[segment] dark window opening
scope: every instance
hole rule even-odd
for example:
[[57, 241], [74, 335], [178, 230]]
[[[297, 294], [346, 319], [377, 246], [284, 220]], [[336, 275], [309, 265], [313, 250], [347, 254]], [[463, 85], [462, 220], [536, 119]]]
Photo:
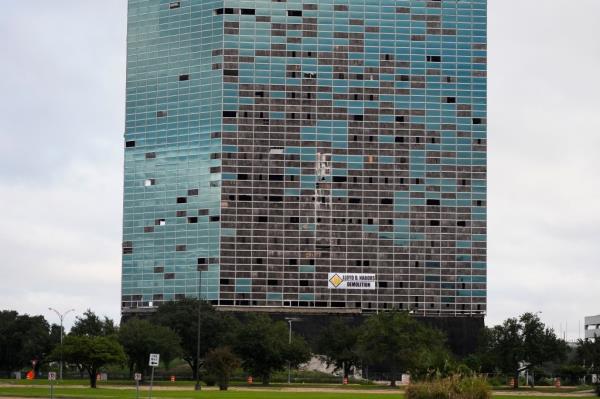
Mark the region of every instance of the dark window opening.
[[242, 8], [241, 10], [241, 14], [244, 15], [255, 15], [255, 9], [248, 9]]
[[223, 111], [223, 117], [233, 117], [233, 118], [237, 117], [237, 111]]
[[188, 81], [190, 79], [190, 75], [188, 74], [181, 74], [183, 75], [179, 75], [179, 81]]
[[182, 204], [187, 203], [187, 197], [178, 197], [176, 201], [178, 204]]
[[180, 8], [181, 4], [181, 2], [180, 1], [177, 1], [169, 3], [169, 9], [173, 9]]
[[430, 220], [430, 226], [440, 226], [440, 221], [438, 220]]
[[168, 116], [167, 115], [167, 111], [157, 111], [156, 116], [159, 118]]
[[258, 216], [257, 221], [260, 223], [267, 223], [268, 221], [268, 217], [266, 216]]
[[473, 118], [473, 124], [482, 124], [482, 119], [480, 118]]
[[456, 103], [456, 97], [447, 97], [446, 100], [447, 103], [452, 104]]
[[218, 215], [214, 216], [210, 216], [209, 221], [212, 222], [216, 222], [220, 221], [220, 216]]
[[427, 56], [427, 61], [430, 62], [441, 62], [441, 56], [431, 55], [433, 56]]
[[176, 251], [186, 251], [187, 247], [185, 244], [179, 244], [181, 245], [176, 245]]
[[225, 69], [223, 72], [225, 76], [238, 76], [238, 70], [234, 69]]
[[136, 142], [134, 141], [126, 141], [125, 146], [127, 148], [132, 148], [136, 146]]
[[288, 16], [296, 16], [301, 17], [302, 15], [302, 11], [298, 10], [288, 10]]
[[305, 287], [309, 286], [309, 281], [307, 280], [300, 280], [299, 283], [300, 286]]
[[270, 286], [274, 286], [278, 285], [278, 280], [269, 279], [267, 283]]
[[156, 153], [154, 152], [148, 152], [150, 153], [146, 153], [145, 156], [146, 159], [155, 159], [156, 157]]
[[456, 223], [458, 227], [466, 227], [466, 221], [457, 221], [457, 223]]
[[396, 122], [405, 122], [405, 116], [396, 116], [395, 118]]
[[353, 120], [356, 121], [363, 121], [363, 115], [353, 115]]
[[439, 206], [440, 204], [440, 200], [434, 199], [428, 199], [427, 201], [427, 205]]
[[193, 224], [198, 223], [198, 217], [188, 217], [188, 223]]

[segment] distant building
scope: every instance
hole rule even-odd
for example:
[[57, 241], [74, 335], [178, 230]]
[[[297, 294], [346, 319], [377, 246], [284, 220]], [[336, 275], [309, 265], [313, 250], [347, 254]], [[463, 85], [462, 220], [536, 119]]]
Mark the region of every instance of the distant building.
[[316, 0], [129, 0], [124, 192], [122, 307], [124, 315], [150, 311], [165, 301], [203, 297], [221, 310], [301, 314], [360, 314], [397, 309], [431, 320], [445, 330], [465, 331], [455, 335], [473, 345], [487, 309], [487, 168], [487, 53], [486, 0], [352, 0], [348, 1]]
[[591, 316], [585, 317], [584, 321], [585, 329], [584, 327], [585, 333], [585, 338], [592, 339], [596, 337], [600, 337], [600, 314], [595, 316]]

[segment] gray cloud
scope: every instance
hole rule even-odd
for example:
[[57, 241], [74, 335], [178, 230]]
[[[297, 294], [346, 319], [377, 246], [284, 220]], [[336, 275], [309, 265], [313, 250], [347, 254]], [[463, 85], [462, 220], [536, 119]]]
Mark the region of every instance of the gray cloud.
[[[46, 307], [75, 308], [82, 313], [87, 307], [119, 319], [122, 151], [124, 105], [126, 0], [34, 1], [5, 4], [0, 15], [0, 36], [11, 40], [0, 40], [0, 140], [0, 207], [3, 211], [0, 245], [3, 255], [0, 284], [0, 307], [50, 316]], [[585, 314], [600, 313], [597, 270], [600, 262], [600, 188], [600, 172], [596, 161], [600, 144], [599, 96], [600, 28], [597, 23], [600, 7], [598, 0], [576, 0], [568, 3], [555, 0], [489, 0], [490, 55], [489, 308], [488, 325], [524, 311], [543, 311], [543, 319], [558, 330], [568, 321], [570, 337], [577, 337], [577, 325]]]

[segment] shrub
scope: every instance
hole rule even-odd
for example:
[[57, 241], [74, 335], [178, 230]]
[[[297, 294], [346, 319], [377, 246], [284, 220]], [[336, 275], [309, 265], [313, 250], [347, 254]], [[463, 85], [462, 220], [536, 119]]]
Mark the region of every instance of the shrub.
[[595, 385], [595, 392], [598, 397], [600, 397], [600, 383], [599, 383]]
[[449, 377], [451, 378], [437, 379], [416, 383], [411, 383], [406, 390], [406, 399], [491, 399], [491, 393], [490, 387], [485, 379], [478, 377]]

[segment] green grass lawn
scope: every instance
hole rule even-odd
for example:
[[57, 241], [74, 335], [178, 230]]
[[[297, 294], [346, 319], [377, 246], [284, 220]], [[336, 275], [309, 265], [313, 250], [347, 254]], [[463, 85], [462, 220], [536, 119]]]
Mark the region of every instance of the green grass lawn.
[[[403, 399], [403, 393], [399, 391], [395, 393], [391, 392], [384, 394], [365, 391], [349, 392], [283, 392], [275, 389], [268, 391], [251, 390], [241, 391], [230, 391], [222, 392], [214, 390], [204, 390], [198, 393], [191, 390], [153, 390], [153, 397], [159, 398], [220, 399], [369, 399], [394, 398]], [[117, 399], [133, 399], [137, 396], [134, 389], [100, 388], [96, 389], [59, 386], [54, 389], [55, 398], [66, 398], [70, 399], [79, 398], [91, 399], [95, 398], [104, 399], [112, 398]], [[45, 386], [33, 387], [14, 387], [0, 386], [0, 397], [31, 397], [38, 398], [49, 397], [49, 387]], [[536, 399], [561, 398], [558, 396], [530, 396], [526, 395], [512, 396], [496, 395], [493, 399]], [[148, 389], [143, 387], [140, 391], [140, 398], [148, 398]]]
[[[216, 399], [220, 398], [227, 399], [370, 399], [381, 398], [382, 394], [363, 392], [350, 393], [344, 392], [301, 392], [261, 391], [230, 391], [222, 392], [213, 390], [197, 392], [192, 391], [154, 390], [153, 397], [159, 398], [187, 398], [192, 399], [197, 398]], [[97, 398], [134, 399], [136, 395], [135, 390], [124, 389], [99, 388], [94, 390], [87, 388], [55, 387], [55, 398]], [[49, 387], [0, 387], [0, 396], [29, 397], [49, 397]], [[140, 398], [147, 398], [149, 392], [145, 389], [140, 391]], [[384, 395], [396, 398], [401, 398], [403, 393]]]

